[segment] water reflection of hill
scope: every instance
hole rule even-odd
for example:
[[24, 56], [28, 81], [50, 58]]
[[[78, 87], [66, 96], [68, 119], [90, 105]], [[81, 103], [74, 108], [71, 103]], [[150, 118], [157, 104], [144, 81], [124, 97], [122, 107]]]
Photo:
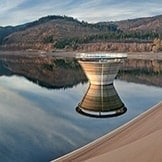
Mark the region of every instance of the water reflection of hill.
[[140, 83], [150, 85], [158, 86], [162, 87], [162, 60], [155, 60], [133, 59], [129, 59], [123, 64], [122, 68], [119, 73], [118, 78], [131, 82]]
[[[6, 55], [2, 56], [1, 54], [0, 59], [0, 75], [9, 75], [7, 76], [16, 75], [24, 76], [28, 79], [44, 87], [51, 88], [66, 88], [71, 87], [80, 83], [87, 81], [85, 75], [80, 66], [76, 60], [72, 58], [66, 58], [47, 56], [42, 57], [34, 56], [31, 57], [27, 56], [21, 56], [11, 55], [13, 56]], [[162, 60], [127, 59], [123, 65], [119, 73], [118, 77], [119, 79], [137, 83], [141, 83], [150, 85], [161, 86], [162, 88]]]
[[71, 58], [67, 58], [45, 57], [37, 57], [17, 56], [1, 56], [0, 59], [0, 75], [9, 75], [7, 76], [14, 75], [20, 75], [25, 77], [31, 81], [32, 81], [44, 87], [51, 88], [64, 88], [71, 87], [79, 83], [84, 82], [87, 80], [84, 74], [76, 60]]

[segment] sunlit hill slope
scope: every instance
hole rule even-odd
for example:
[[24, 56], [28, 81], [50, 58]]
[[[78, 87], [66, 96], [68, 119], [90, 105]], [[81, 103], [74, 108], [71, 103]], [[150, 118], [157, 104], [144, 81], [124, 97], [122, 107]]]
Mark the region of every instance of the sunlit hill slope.
[[80, 51], [98, 51], [96, 50], [105, 51], [151, 51], [153, 46], [153, 40], [157, 39], [162, 37], [162, 15], [153, 17], [139, 18], [130, 20], [126, 20], [110, 22], [100, 22], [95, 24], [91, 24], [87, 22], [77, 20], [71, 17], [63, 16], [49, 16], [41, 18], [39, 20], [29, 23], [17, 26], [0, 27], [0, 50], [42, 50], [53, 51], [57, 50]]

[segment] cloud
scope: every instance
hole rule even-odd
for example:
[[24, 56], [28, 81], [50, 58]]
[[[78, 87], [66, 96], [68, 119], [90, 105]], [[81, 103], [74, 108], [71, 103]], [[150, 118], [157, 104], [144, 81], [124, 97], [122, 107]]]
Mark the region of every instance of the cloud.
[[11, 10], [11, 9], [15, 8], [21, 4], [25, 2], [25, 0], [17, 0], [13, 1], [5, 0], [1, 0], [0, 3], [0, 9], [1, 7], [0, 13], [6, 12]]
[[0, 14], [0, 25], [15, 25], [33, 21], [43, 16], [50, 15], [63, 15], [72, 16], [80, 20], [89, 21], [87, 22], [109, 21], [127, 19], [135, 18], [140, 17], [144, 17], [158, 15], [162, 13], [162, 6], [160, 0], [154, 0], [142, 1], [138, 0], [134, 1], [134, 0], [130, 1], [126, 0], [121, 1], [117, 0], [88, 0], [90, 1], [84, 0], [62, 0], [64, 1], [56, 0], [14, 0], [15, 1], [9, 0], [1, 0], [0, 5], [1, 9]]
[[156, 3], [156, 1], [145, 2], [135, 1], [91, 1], [80, 5], [76, 8], [71, 10], [70, 12], [68, 11], [69, 14], [72, 13], [71, 15], [77, 17], [82, 20], [85, 20], [89, 22], [108, 21], [110, 21], [126, 19], [141, 17], [151, 16], [159, 14], [162, 12], [162, 8], [160, 6], [159, 8], [159, 3]]

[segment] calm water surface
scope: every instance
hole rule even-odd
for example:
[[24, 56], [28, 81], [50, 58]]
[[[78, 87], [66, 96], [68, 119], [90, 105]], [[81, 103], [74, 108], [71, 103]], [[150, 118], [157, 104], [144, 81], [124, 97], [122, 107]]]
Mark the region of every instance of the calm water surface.
[[88, 82], [75, 84], [75, 85], [68, 88], [47, 88], [39, 85], [29, 80], [22, 76], [14, 75], [7, 76], [2, 74], [0, 77], [0, 148], [0, 161], [11, 162], [9, 161], [22, 162], [44, 162], [52, 160], [86, 144], [118, 127], [162, 100], [162, 89], [161, 87], [130, 82], [119, 80], [114, 80], [114, 86], [123, 102], [127, 108], [127, 112], [121, 116], [101, 119], [84, 116], [76, 112], [76, 107], [84, 95], [88, 87]]

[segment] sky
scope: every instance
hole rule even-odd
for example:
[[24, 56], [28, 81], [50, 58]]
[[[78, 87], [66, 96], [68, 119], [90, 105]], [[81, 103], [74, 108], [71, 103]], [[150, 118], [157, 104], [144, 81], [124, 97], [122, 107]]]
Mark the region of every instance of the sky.
[[95, 23], [101, 21], [112, 21], [130, 19], [142, 17], [148, 17], [162, 14], [162, 0], [0, 0], [0, 26], [14, 25], [13, 26], [22, 24], [33, 21], [45, 16], [50, 15], [62, 15], [71, 16], [81, 21], [83, 20], [91, 23]]

